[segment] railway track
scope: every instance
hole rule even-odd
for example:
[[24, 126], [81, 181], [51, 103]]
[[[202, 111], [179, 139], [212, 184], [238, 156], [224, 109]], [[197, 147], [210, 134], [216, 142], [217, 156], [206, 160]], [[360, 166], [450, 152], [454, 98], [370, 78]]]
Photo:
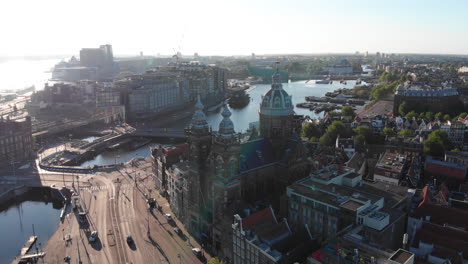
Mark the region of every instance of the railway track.
[[[110, 214], [112, 229], [111, 228], [115, 242], [116, 249], [117, 253], [118, 263], [126, 264], [128, 262], [128, 258], [125, 246], [125, 242], [123, 240], [123, 234], [121, 233], [121, 229], [118, 220], [118, 208], [117, 204], [119, 195], [119, 186], [116, 186], [115, 189], [114, 197], [110, 201]], [[111, 244], [110, 241], [109, 244]]]

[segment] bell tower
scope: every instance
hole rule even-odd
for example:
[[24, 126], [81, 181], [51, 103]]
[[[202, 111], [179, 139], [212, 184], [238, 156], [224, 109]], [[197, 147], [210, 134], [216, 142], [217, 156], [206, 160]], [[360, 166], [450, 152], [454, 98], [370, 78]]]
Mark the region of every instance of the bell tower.
[[[222, 244], [232, 239], [230, 224], [229, 218], [225, 219], [228, 216], [232, 216], [237, 202], [240, 198], [239, 160], [240, 154], [240, 137], [235, 133], [233, 121], [230, 119], [231, 113], [226, 104], [222, 112], [223, 119], [220, 123], [218, 132], [215, 134], [214, 139], [211, 156], [212, 187], [213, 207], [213, 237], [214, 249], [218, 251], [225, 248]], [[220, 254], [229, 255], [227, 252], [219, 252]]]

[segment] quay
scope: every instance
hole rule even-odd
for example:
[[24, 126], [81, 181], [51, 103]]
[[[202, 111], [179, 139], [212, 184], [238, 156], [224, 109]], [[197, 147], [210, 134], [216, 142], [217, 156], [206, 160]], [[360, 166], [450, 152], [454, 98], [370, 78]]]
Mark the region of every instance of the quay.
[[35, 243], [36, 242], [38, 237], [36, 236], [30, 236], [28, 240], [26, 242], [21, 250], [20, 255], [20, 256], [24, 256], [31, 248]]

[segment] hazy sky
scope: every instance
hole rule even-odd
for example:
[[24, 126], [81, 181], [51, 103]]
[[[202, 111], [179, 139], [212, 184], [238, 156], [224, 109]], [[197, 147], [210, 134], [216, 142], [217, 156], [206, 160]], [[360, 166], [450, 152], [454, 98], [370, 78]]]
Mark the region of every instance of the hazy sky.
[[78, 1], [52, 0], [1, 0], [0, 5], [0, 55], [39, 55], [78, 54], [81, 47], [95, 47], [107, 43], [112, 44], [116, 55], [128, 55], [137, 54], [141, 51], [149, 55], [160, 54], [173, 54], [173, 49], [179, 50], [184, 54], [217, 55], [241, 54], [296, 53], [352, 52], [359, 51], [401, 53], [435, 53], [468, 54], [468, 1], [464, 0], [320, 0], [286, 0], [282, 1], [266, 0], [147, 0], [82, 0]]

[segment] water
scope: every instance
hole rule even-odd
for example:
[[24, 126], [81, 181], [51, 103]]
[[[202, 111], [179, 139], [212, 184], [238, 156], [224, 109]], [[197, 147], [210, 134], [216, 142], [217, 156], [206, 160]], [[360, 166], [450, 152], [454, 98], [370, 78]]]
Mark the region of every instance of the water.
[[[0, 263], [10, 263], [15, 256], [19, 255], [19, 252], [28, 238], [33, 235], [32, 225], [34, 224], [35, 233], [38, 237], [36, 244], [39, 248], [39, 243], [41, 243], [41, 248], [44, 248], [47, 242], [56, 230], [59, 223], [60, 210], [53, 208], [52, 203], [45, 204], [44, 202], [26, 201], [18, 205], [11, 207], [4, 211], [0, 212], [0, 225], [1, 229], [0, 242]], [[35, 250], [34, 246], [31, 250]]]
[[[294, 106], [299, 103], [305, 102], [305, 96], [324, 96], [325, 93], [333, 91], [340, 88], [353, 88], [357, 81], [352, 80], [350, 81], [346, 81], [346, 85], [342, 84], [338, 81], [335, 81], [331, 84], [315, 84], [313, 80], [308, 83], [305, 81], [299, 81], [288, 83], [283, 83], [283, 89], [288, 92], [289, 95], [292, 95], [292, 102]], [[232, 114], [231, 118], [237, 132], [242, 132], [249, 128], [249, 123], [258, 121], [259, 117], [258, 112], [261, 100], [261, 96], [265, 94], [272, 86], [269, 84], [257, 84], [255, 89], [251, 90], [249, 93], [252, 101], [245, 108], [239, 109], [231, 109]], [[213, 130], [218, 130], [219, 124], [222, 118], [220, 111], [213, 113], [207, 113], [207, 117], [208, 123], [212, 126]], [[303, 115], [307, 115], [311, 117], [316, 117], [322, 114], [318, 115], [308, 109], [295, 107], [296, 114]], [[184, 124], [187, 125], [189, 120]]]
[[98, 155], [92, 160], [86, 161], [79, 166], [85, 167], [89, 166], [92, 167], [95, 165], [111, 165], [117, 163], [124, 163], [138, 157], [143, 157], [145, 158], [151, 155], [150, 147], [157, 145], [157, 143], [151, 143], [146, 145], [135, 150], [129, 151], [124, 150], [120, 149], [113, 151], [106, 151]]
[[61, 60], [55, 59], [42, 59], [38, 60], [16, 59], [12, 59], [10, 60], [0, 60], [0, 75], [2, 78], [0, 85], [0, 92], [7, 90], [16, 90], [25, 88], [34, 85], [37, 90], [42, 90], [47, 80], [51, 78], [50, 70]]

